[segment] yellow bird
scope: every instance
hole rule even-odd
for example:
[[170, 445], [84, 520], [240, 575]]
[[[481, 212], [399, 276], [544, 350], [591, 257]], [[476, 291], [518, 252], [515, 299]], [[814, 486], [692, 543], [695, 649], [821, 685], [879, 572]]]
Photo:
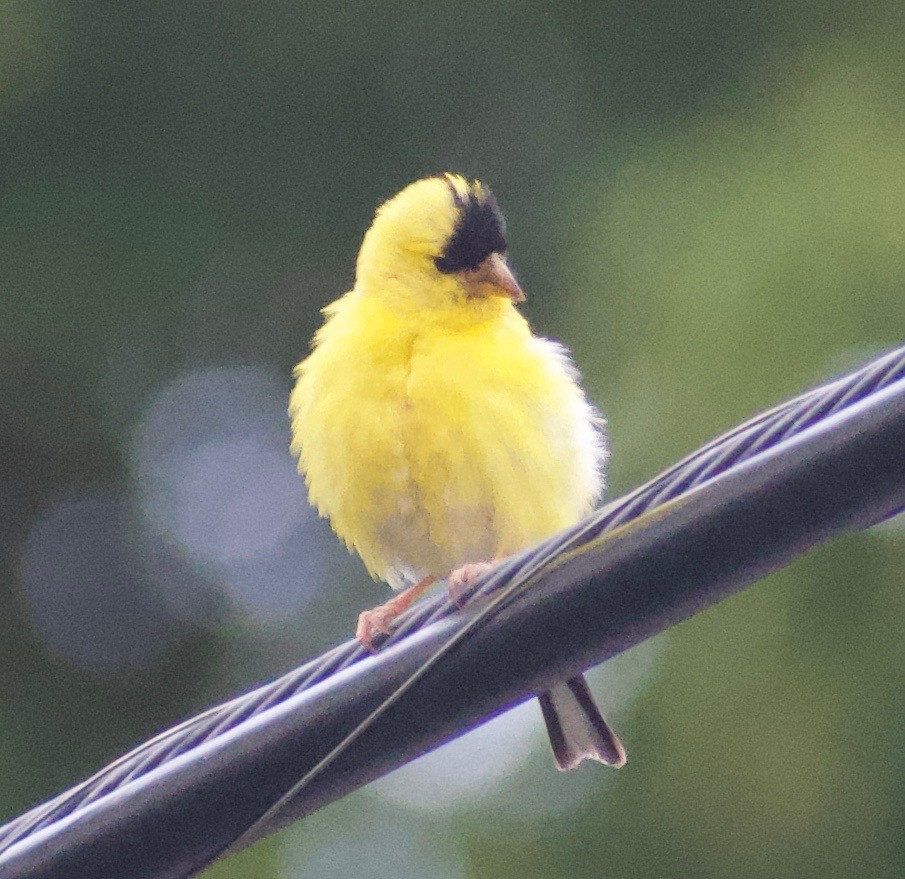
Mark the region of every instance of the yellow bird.
[[[452, 598], [497, 561], [577, 521], [591, 510], [601, 494], [607, 454], [603, 420], [584, 395], [568, 352], [557, 342], [535, 336], [514, 305], [525, 298], [506, 260], [505, 224], [491, 191], [479, 182], [448, 174], [415, 181], [378, 209], [359, 251], [354, 288], [324, 309], [326, 321], [314, 338], [312, 353], [295, 368], [296, 383], [289, 402], [293, 450], [307, 483], [310, 500], [351, 551], [357, 552], [371, 574], [402, 594], [360, 616], [356, 636], [372, 650], [376, 634], [389, 632], [391, 621], [439, 578], [447, 577]], [[584, 678], [578, 677], [539, 697], [558, 766], [569, 769], [587, 757], [620, 767], [625, 761], [625, 751], [596, 708]]]

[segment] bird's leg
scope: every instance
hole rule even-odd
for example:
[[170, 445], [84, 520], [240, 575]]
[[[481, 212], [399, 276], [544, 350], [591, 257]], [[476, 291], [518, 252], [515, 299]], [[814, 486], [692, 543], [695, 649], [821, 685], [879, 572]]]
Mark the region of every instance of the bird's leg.
[[436, 581], [436, 577], [428, 576], [413, 586], [381, 605], [370, 610], [362, 612], [359, 617], [356, 632], [356, 639], [372, 653], [376, 650], [374, 643], [375, 636], [379, 634], [387, 635], [391, 632], [390, 624], [392, 620], [404, 611], [416, 600]]
[[481, 562], [465, 564], [454, 570], [448, 575], [448, 588], [450, 601], [457, 606], [462, 604], [465, 593], [475, 581], [495, 567], [499, 560], [492, 562]]

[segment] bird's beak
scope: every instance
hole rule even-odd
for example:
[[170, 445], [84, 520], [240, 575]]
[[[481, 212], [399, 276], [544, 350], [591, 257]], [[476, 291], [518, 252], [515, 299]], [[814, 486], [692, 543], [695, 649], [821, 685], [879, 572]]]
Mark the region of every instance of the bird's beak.
[[483, 297], [490, 295], [508, 296], [513, 302], [517, 303], [525, 301], [526, 297], [504, 257], [497, 253], [491, 253], [476, 269], [460, 272], [463, 282], [470, 295]]

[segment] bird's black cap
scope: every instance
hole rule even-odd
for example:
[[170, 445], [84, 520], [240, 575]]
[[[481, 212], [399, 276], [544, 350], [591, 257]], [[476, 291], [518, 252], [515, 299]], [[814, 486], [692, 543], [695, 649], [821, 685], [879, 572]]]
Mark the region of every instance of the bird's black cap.
[[504, 253], [507, 247], [505, 236], [505, 221], [491, 190], [479, 184], [470, 184], [465, 194], [461, 193], [450, 179], [446, 178], [458, 211], [458, 217], [453, 234], [445, 245], [442, 255], [434, 259], [439, 272], [450, 273], [475, 269], [493, 252]]

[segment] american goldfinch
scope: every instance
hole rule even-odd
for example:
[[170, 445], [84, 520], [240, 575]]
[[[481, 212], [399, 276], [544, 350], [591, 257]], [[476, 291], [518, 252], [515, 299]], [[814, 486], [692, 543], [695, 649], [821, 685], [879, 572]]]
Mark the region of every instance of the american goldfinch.
[[[360, 616], [356, 636], [372, 650], [376, 634], [389, 632], [391, 621], [439, 578], [447, 577], [452, 598], [497, 561], [577, 521], [591, 510], [601, 494], [607, 453], [602, 419], [585, 397], [568, 353], [560, 344], [534, 335], [515, 305], [526, 298], [506, 260], [505, 222], [489, 189], [481, 183], [449, 174], [415, 181], [379, 208], [359, 251], [354, 288], [324, 309], [326, 321], [314, 338], [312, 353], [295, 368], [296, 383], [290, 398], [291, 446], [307, 483], [310, 500], [351, 551], [357, 552], [371, 574], [401, 594]], [[620, 767], [626, 759], [622, 745], [598, 711], [582, 676], [539, 696], [557, 764], [563, 770], [589, 758]]]

